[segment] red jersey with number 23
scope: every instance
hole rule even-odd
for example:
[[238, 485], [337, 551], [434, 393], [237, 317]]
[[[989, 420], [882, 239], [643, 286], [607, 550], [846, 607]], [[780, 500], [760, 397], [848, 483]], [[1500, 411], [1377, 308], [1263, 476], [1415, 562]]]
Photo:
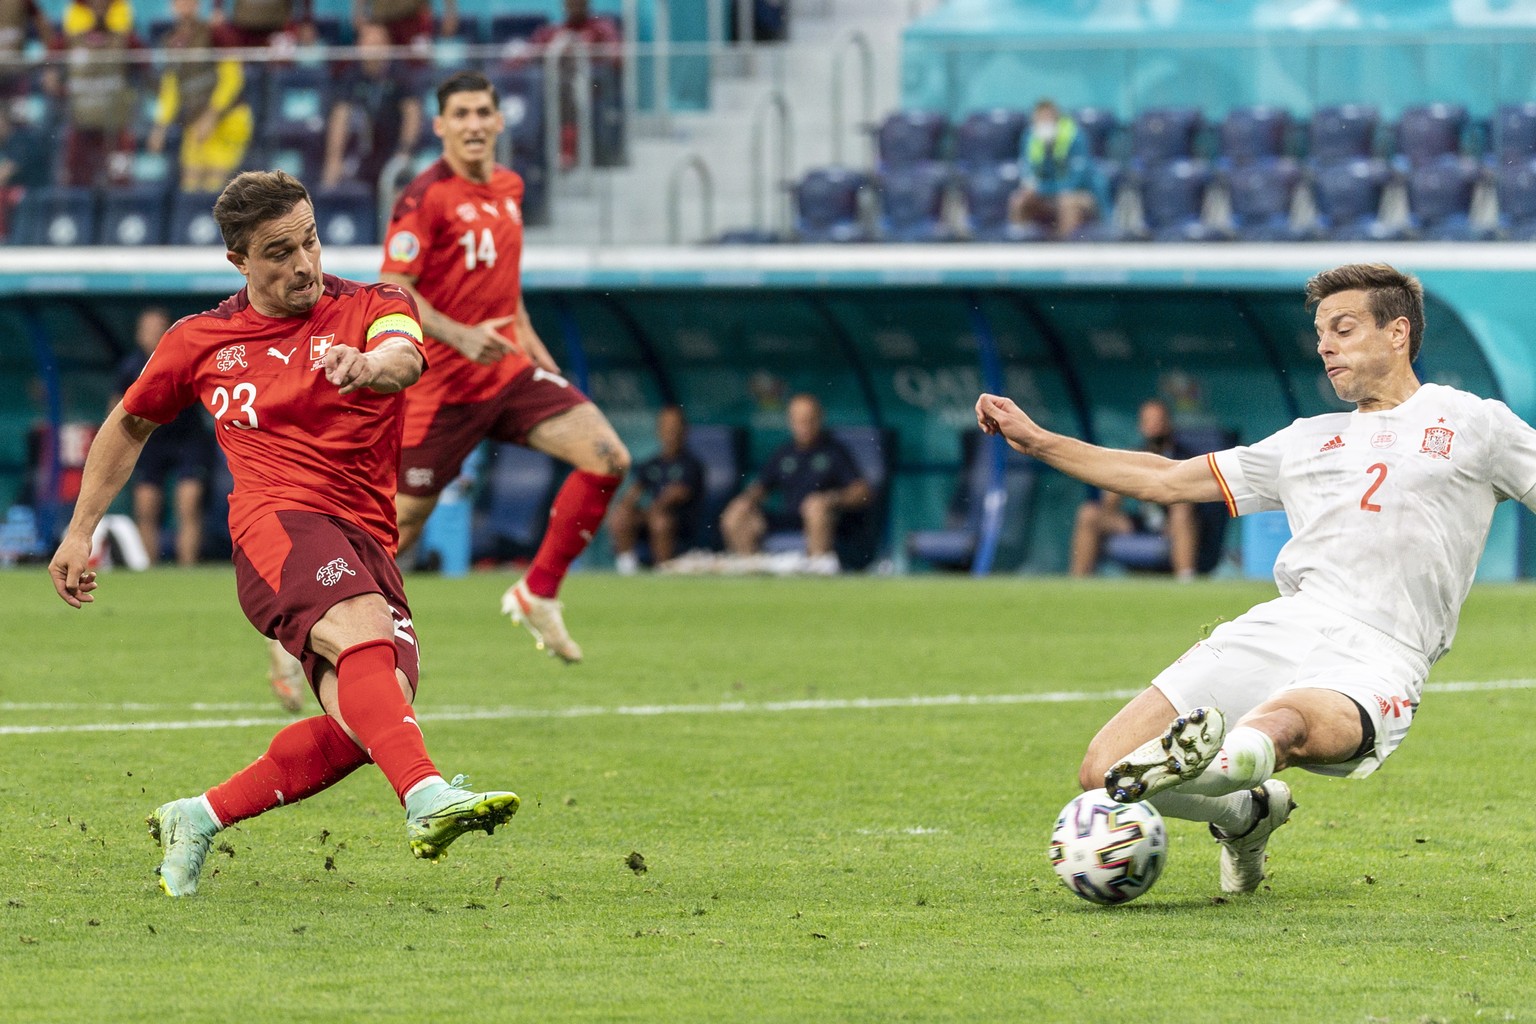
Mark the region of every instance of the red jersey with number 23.
[[406, 290], [391, 284], [366, 285], [325, 274], [323, 295], [307, 316], [268, 318], [250, 305], [245, 288], [213, 310], [182, 319], [168, 331], [122, 400], [128, 413], [164, 424], [185, 408], [200, 401], [216, 420], [216, 434], [234, 480], [229, 517], [231, 535], [236, 541], [261, 517], [283, 510], [311, 511], [359, 524], [393, 553], [397, 542], [395, 497], [403, 422], [400, 414], [404, 392], [384, 394], [365, 388], [344, 396], [325, 376], [321, 361], [329, 347], [345, 344], [366, 352], [393, 338], [406, 338], [419, 347], [416, 304]]
[[[458, 175], [441, 158], [410, 182], [397, 201], [386, 237], [382, 272], [413, 276], [418, 293], [435, 309], [459, 323], [472, 324], [516, 313], [520, 295], [520, 261], [523, 242], [522, 203], [524, 184], [518, 173], [497, 164], [488, 182], [480, 184]], [[492, 398], [531, 362], [517, 351], [490, 365], [477, 364], [429, 335], [426, 339], [426, 351], [432, 367], [407, 394], [407, 437], [420, 437], [439, 406], [469, 404]], [[510, 338], [514, 335], [510, 323], [502, 332]]]

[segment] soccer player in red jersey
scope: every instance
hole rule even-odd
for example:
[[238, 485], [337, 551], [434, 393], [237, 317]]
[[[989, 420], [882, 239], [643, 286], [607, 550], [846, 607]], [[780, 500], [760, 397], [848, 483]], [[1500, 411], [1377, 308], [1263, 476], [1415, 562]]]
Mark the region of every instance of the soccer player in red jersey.
[[394, 554], [397, 534], [393, 498], [402, 427], [402, 391], [417, 380], [424, 366], [414, 302], [394, 284], [364, 285], [323, 274], [313, 209], [304, 185], [282, 171], [242, 173], [226, 187], [213, 208], [232, 262], [248, 284], [212, 311], [185, 318], [172, 327], [103, 426], [90, 451], [74, 516], [49, 567], [57, 593], [74, 608], [93, 601], [98, 582], [88, 565], [93, 530], [128, 477], [151, 431], [198, 401], [213, 415], [234, 482], [229, 514], [239, 599], [251, 623], [301, 660], [325, 714], [297, 721], [277, 733], [264, 756], [204, 794], [163, 804], [150, 817], [151, 834], [163, 844], [160, 885], [171, 897], [193, 894], [214, 834], [234, 823], [324, 790], [371, 760], [385, 773], [405, 808], [409, 845], [416, 856], [436, 861], [462, 832], [493, 829], [513, 816], [519, 799], [510, 792], [469, 792], [461, 776], [446, 783], [429, 757], [412, 709], [419, 668], [417, 641]]
[[583, 654], [566, 629], [556, 595], [570, 564], [588, 545], [629, 467], [629, 453], [599, 408], [562, 376], [530, 321], [521, 293], [520, 274], [523, 181], [518, 174], [495, 163], [495, 144], [504, 124], [493, 83], [477, 72], [460, 72], [439, 85], [434, 130], [443, 142], [443, 157], [407, 185], [396, 205], [387, 235], [381, 279], [413, 293], [420, 311], [431, 369], [407, 394], [398, 506], [401, 550], [413, 546], [442, 489], [456, 477], [463, 461], [483, 438], [526, 445], [574, 466], [553, 503], [545, 535], [527, 574], [504, 593], [501, 610], [530, 631], [541, 648], [567, 662], [579, 662]]

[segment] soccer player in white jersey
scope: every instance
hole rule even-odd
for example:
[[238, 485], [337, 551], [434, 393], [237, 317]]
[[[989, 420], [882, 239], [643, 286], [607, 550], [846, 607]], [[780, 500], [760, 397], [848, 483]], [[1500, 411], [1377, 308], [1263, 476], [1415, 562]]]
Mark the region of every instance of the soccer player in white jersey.
[[1383, 264], [1355, 264], [1320, 272], [1306, 286], [1307, 306], [1314, 307], [1318, 354], [1335, 392], [1355, 410], [1305, 418], [1254, 444], [1179, 462], [1148, 453], [1106, 449], [1045, 431], [1008, 398], [983, 394], [975, 410], [982, 430], [1088, 484], [1162, 504], [1224, 500], [1232, 515], [1283, 508], [1293, 533], [1274, 566], [1280, 597], [1256, 606], [1196, 644], [1115, 715], [1091, 741], [1078, 775], [1084, 790], [1103, 787], [1121, 803], [1147, 799], [1165, 815], [1208, 823], [1221, 848], [1221, 887], [1228, 892], [1252, 892], [1265, 878], [1265, 844], [1294, 808], [1289, 787], [1273, 774], [1290, 767], [1354, 779], [1373, 773], [1402, 741], [1417, 711], [1428, 668], [1450, 647], [1498, 501], [1515, 499], [1536, 511], [1536, 431], [1500, 402], [1418, 380], [1411, 366], [1424, 337], [1423, 289], [1417, 279]]

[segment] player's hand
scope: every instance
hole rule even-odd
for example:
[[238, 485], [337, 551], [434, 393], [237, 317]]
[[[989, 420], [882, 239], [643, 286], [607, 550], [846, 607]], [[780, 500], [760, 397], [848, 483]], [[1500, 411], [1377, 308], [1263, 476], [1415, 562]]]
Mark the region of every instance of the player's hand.
[[461, 336], [459, 349], [462, 354], [473, 362], [483, 365], [494, 364], [514, 352], [522, 351], [521, 346], [500, 331], [516, 319], [515, 314], [483, 321], [467, 328]]
[[325, 352], [322, 363], [327, 380], [338, 387], [340, 394], [347, 395], [367, 387], [373, 383], [376, 375], [375, 369], [367, 354], [348, 345], [334, 345]]
[[1014, 449], [1026, 454], [1030, 454], [1029, 441], [1041, 431], [1037, 424], [1010, 398], [983, 393], [976, 404], [976, 414], [980, 429], [987, 435], [1002, 435]]
[[530, 330], [526, 335], [522, 337], [521, 346], [525, 353], [536, 366], [550, 373], [561, 374], [561, 370], [548, 351], [537, 334]]
[[93, 592], [97, 586], [96, 572], [89, 570], [90, 540], [67, 535], [61, 543], [49, 565], [49, 572], [57, 593], [66, 603], [75, 608], [94, 601]]

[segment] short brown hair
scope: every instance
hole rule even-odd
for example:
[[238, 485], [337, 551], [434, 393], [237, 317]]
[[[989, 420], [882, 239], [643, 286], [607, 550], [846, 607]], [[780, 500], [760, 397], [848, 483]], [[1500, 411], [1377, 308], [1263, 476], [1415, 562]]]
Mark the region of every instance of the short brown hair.
[[301, 202], [312, 202], [304, 185], [290, 174], [280, 170], [267, 171], [246, 171], [238, 175], [223, 189], [213, 208], [213, 215], [229, 251], [244, 254], [257, 227], [266, 222], [286, 215]]
[[500, 107], [499, 91], [486, 75], [477, 71], [467, 70], [458, 72], [441, 83], [435, 91], [439, 115], [445, 110], [447, 101], [452, 95], [462, 92], [489, 92], [493, 106]]
[[1319, 273], [1311, 278], [1306, 284], [1306, 308], [1313, 309], [1324, 299], [1342, 291], [1359, 290], [1367, 293], [1367, 307], [1374, 318], [1376, 327], [1381, 328], [1391, 321], [1403, 316], [1409, 323], [1409, 353], [1411, 361], [1417, 359], [1422, 344], [1425, 326], [1423, 285], [1415, 276], [1401, 272], [1388, 264], [1349, 264]]

